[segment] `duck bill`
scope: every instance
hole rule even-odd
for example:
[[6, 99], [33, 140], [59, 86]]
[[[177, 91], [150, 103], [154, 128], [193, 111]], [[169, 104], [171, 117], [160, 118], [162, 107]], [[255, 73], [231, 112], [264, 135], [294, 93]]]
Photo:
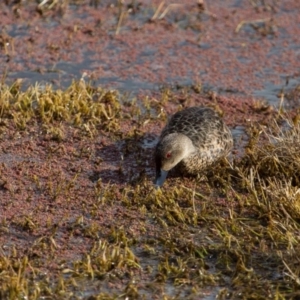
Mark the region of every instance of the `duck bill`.
[[160, 168], [160, 172], [158, 172], [158, 173], [155, 180], [155, 184], [157, 187], [161, 187], [166, 179], [168, 172], [169, 171], [165, 171], [161, 169]]

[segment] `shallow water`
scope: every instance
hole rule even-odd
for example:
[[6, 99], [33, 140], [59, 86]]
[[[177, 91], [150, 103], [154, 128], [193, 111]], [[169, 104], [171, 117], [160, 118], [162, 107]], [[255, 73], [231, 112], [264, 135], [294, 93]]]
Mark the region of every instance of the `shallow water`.
[[[35, 19], [31, 23], [21, 18], [15, 20], [15, 24], [6, 25], [5, 33], [13, 39], [14, 47], [13, 55], [9, 55], [2, 74], [8, 83], [16, 79], [24, 79], [24, 88], [37, 82], [44, 84], [49, 83], [59, 88], [67, 88], [72, 80], [84, 78], [91, 81], [95, 84], [130, 92], [137, 93], [142, 90], [156, 91], [163, 85], [171, 85], [190, 86], [200, 81], [203, 87], [221, 94], [243, 94], [265, 99], [276, 107], [279, 101], [278, 94], [283, 88], [287, 91], [291, 90], [300, 82], [299, 73], [299, 35], [293, 34], [300, 26], [287, 20], [295, 18], [296, 11], [283, 4], [278, 5], [276, 14], [272, 15], [275, 21], [270, 25], [270, 29], [264, 37], [259, 30], [268, 23], [269, 13], [258, 13], [250, 17], [246, 15], [238, 34], [232, 30], [241, 23], [237, 20], [221, 25], [228, 19], [220, 13], [213, 14], [214, 8], [217, 12], [222, 7], [224, 12], [235, 18], [235, 8], [241, 14], [250, 12], [252, 8], [241, 1], [227, 1], [222, 3], [208, 6], [209, 13], [200, 13], [190, 2], [180, 10], [172, 8], [160, 22], [148, 23], [157, 6], [141, 1], [141, 7], [133, 13], [129, 12], [120, 29], [120, 33], [116, 34], [117, 9], [106, 7], [104, 2], [95, 10], [88, 6], [83, 8], [74, 6], [70, 6], [60, 22], [57, 17], [41, 19]], [[228, 27], [227, 33], [218, 32], [224, 27]], [[56, 36], [67, 45], [59, 45]], [[12, 42], [7, 42], [7, 47], [9, 50]], [[100, 19], [101, 25], [99, 30], [97, 23]], [[2, 51], [1, 58], [6, 57]], [[287, 77], [291, 77], [287, 85]], [[77, 37], [71, 39], [72, 34]], [[60, 35], [66, 38], [61, 40]], [[101, 14], [103, 9], [105, 17]]]
[[300, 77], [293, 78], [289, 79], [285, 76], [283, 75], [281, 76], [282, 80], [282, 84], [276, 84], [269, 82], [266, 81], [262, 90], [257, 90], [253, 92], [254, 97], [265, 99], [270, 103], [277, 108], [280, 106], [281, 97], [281, 93], [283, 93], [291, 91], [295, 89], [300, 83]]

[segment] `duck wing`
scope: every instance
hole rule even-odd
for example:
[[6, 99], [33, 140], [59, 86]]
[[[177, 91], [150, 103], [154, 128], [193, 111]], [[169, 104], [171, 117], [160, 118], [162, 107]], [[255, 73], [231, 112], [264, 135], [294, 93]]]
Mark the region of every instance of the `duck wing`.
[[[204, 107], [190, 107], [174, 114], [171, 118], [166, 126], [163, 130], [160, 139], [171, 133], [180, 133], [184, 134], [190, 138], [196, 147], [205, 147], [215, 143], [219, 140], [221, 141], [228, 132], [229, 130], [217, 113], [213, 109]], [[229, 139], [231, 134], [229, 133]]]

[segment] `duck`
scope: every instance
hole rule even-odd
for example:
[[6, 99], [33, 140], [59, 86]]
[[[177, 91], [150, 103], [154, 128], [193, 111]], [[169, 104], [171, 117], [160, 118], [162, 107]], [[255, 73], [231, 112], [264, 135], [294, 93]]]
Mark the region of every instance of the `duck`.
[[183, 175], [187, 174], [194, 175], [201, 173], [211, 166], [217, 161], [229, 154], [233, 146], [233, 138], [230, 130], [219, 115], [214, 109], [207, 107], [188, 107], [174, 114], [169, 120], [167, 124], [162, 131], [155, 149], [155, 158], [156, 170], [155, 187], [161, 187], [165, 181], [170, 170], [175, 168]]

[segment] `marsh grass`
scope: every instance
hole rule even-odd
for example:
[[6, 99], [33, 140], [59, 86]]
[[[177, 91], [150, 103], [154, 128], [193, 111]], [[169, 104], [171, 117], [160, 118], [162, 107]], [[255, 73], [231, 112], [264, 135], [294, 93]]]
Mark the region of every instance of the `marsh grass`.
[[[102, 182], [101, 178], [91, 187], [85, 186], [85, 195], [77, 194], [81, 171], [67, 177], [56, 171], [52, 177], [44, 179], [37, 174], [28, 176], [38, 194], [48, 198], [48, 205], [53, 211], [68, 208], [73, 219], [72, 223], [66, 215], [60, 220], [43, 222], [38, 216], [47, 208], [37, 205], [32, 215], [17, 214], [12, 220], [1, 218], [0, 232], [8, 238], [16, 231], [26, 239], [25, 247], [11, 241], [0, 249], [0, 299], [114, 299], [118, 298], [137, 299], [151, 299], [155, 296], [159, 299], [196, 299], [215, 296], [219, 299], [293, 299], [299, 298], [300, 272], [299, 256], [300, 202], [299, 176], [300, 172], [300, 125], [286, 117], [284, 127], [281, 113], [278, 120], [266, 127], [248, 127], [249, 141], [244, 156], [231, 161], [224, 160], [216, 165], [213, 171], [202, 177], [183, 180], [179, 178], [169, 178], [162, 190], [155, 190], [149, 177], [142, 177], [133, 184], [127, 183], [123, 185]], [[44, 137], [51, 135], [54, 141], [63, 148], [63, 143], [68, 139], [67, 128], [73, 127], [92, 143], [96, 134], [108, 134], [113, 142], [122, 140], [129, 141], [128, 147], [136, 147], [131, 141], [141, 137], [143, 124], [153, 125], [159, 120], [165, 121], [164, 105], [172, 100], [171, 92], [163, 91], [164, 103], [145, 97], [139, 104], [122, 101], [116, 91], [93, 87], [81, 81], [75, 82], [66, 90], [54, 90], [49, 86], [43, 87], [36, 85], [23, 92], [19, 85], [1, 86], [0, 99], [1, 135], [7, 126], [16, 131], [25, 132], [34, 126], [41, 126]], [[62, 251], [72, 251], [75, 242], [77, 247], [85, 246], [83, 250], [75, 255], [63, 256]], [[122, 125], [129, 120], [132, 127], [126, 131]], [[5, 193], [6, 182], [3, 178], [1, 193]], [[15, 202], [15, 191], [10, 189], [10, 196]], [[83, 157], [74, 151], [75, 158], [79, 160]], [[72, 210], [71, 198], [76, 209]], [[91, 159], [89, 153], [85, 159]]]
[[95, 88], [86, 84], [82, 81], [72, 83], [66, 91], [58, 90], [54, 90], [50, 85], [44, 86], [37, 85], [29, 87], [25, 92], [21, 90], [21, 86], [16, 83], [10, 87], [6, 85], [1, 85], [0, 112], [0, 119], [12, 119], [19, 129], [24, 130], [29, 122], [37, 120], [42, 122], [44, 126], [48, 126], [48, 132], [52, 132], [54, 137], [60, 138], [64, 135], [58, 127], [55, 128], [50, 125], [56, 122], [65, 122], [77, 126], [81, 126], [87, 129], [100, 124], [100, 127], [108, 131], [118, 130], [119, 126], [118, 119], [120, 112], [120, 103], [118, 100], [117, 92], [113, 90], [105, 90], [101, 88]]

